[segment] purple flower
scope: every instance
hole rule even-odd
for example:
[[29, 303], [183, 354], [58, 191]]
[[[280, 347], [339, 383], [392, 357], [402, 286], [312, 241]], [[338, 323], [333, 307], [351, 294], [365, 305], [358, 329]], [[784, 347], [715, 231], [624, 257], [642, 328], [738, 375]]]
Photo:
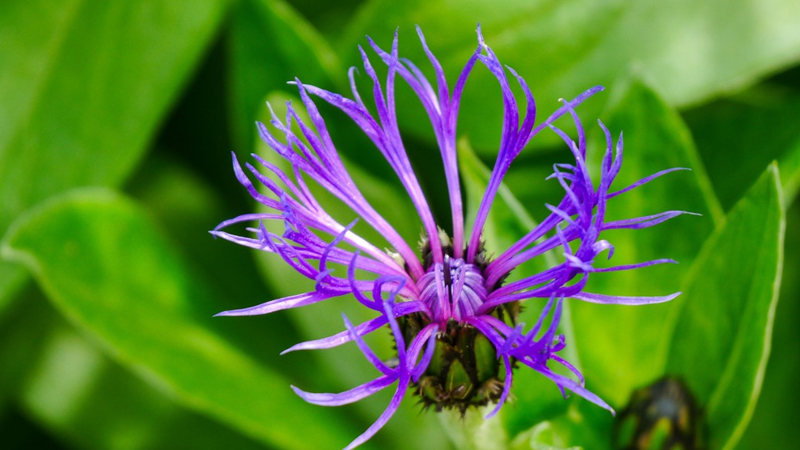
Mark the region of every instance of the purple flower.
[[[611, 407], [585, 387], [584, 378], [576, 368], [558, 355], [567, 343], [557, 332], [565, 297], [595, 303], [636, 305], [669, 301], [679, 293], [661, 297], [631, 297], [609, 296], [583, 291], [590, 273], [626, 270], [675, 261], [662, 259], [615, 267], [594, 268], [594, 259], [604, 251], [611, 257], [615, 248], [599, 235], [607, 229], [637, 229], [652, 226], [683, 213], [676, 211], [618, 221], [605, 221], [606, 201], [676, 169], [664, 170], [615, 192], [609, 189], [622, 164], [622, 135], [614, 145], [610, 132], [600, 122], [607, 144], [599, 181], [593, 183], [586, 166], [585, 130], [573, 108], [603, 88], [591, 88], [536, 125], [535, 101], [525, 81], [510, 68], [505, 69], [483, 39], [479, 27], [477, 47], [452, 88], [418, 28], [421, 43], [436, 74], [436, 90], [412, 62], [398, 57], [397, 33], [388, 53], [369, 40], [370, 45], [389, 70], [382, 85], [365, 51], [360, 49], [366, 74], [370, 77], [377, 118], [369, 111], [355, 87], [355, 67], [349, 71], [353, 99], [295, 81], [311, 123], [304, 123], [290, 104], [284, 122], [273, 114], [272, 123], [282, 140], [261, 123], [257, 125], [265, 142], [292, 166], [285, 171], [253, 154], [259, 168], [247, 163], [248, 176], [234, 156], [234, 171], [239, 182], [270, 211], [262, 214], [246, 214], [221, 223], [211, 234], [252, 248], [278, 254], [294, 269], [315, 282], [314, 290], [248, 308], [220, 313], [228, 316], [266, 314], [350, 294], [378, 316], [357, 326], [344, 317], [345, 330], [337, 335], [296, 345], [285, 351], [324, 349], [354, 341], [381, 376], [341, 394], [312, 394], [292, 387], [307, 402], [329, 406], [349, 404], [396, 383], [395, 394], [386, 410], [370, 428], [347, 447], [354, 448], [372, 437], [392, 417], [409, 388], [416, 391], [426, 406], [464, 410], [470, 406], [497, 403], [487, 417], [496, 414], [510, 393], [514, 367], [522, 363], [552, 380], [562, 392], [571, 391], [610, 411]], [[546, 205], [551, 214], [497, 258], [489, 258], [483, 249], [482, 232], [498, 189], [511, 163], [534, 136], [548, 127], [565, 140], [575, 163], [555, 165], [552, 176], [566, 192], [558, 206]], [[342, 110], [361, 128], [387, 160], [413, 202], [424, 229], [420, 254], [367, 202], [344, 167], [312, 95]], [[456, 148], [457, 118], [464, 85], [479, 60], [494, 76], [502, 88], [504, 107], [503, 129], [497, 158], [471, 230], [465, 230]], [[430, 119], [443, 160], [452, 216], [452, 238], [438, 226], [403, 147], [395, 110], [395, 84], [399, 76], [417, 95]], [[347, 226], [334, 220], [306, 187], [309, 177], [351, 208], [358, 218]], [[505, 278], [514, 268], [559, 247], [564, 257], [561, 263], [535, 275], [505, 284]], [[392, 363], [381, 361], [361, 337], [389, 325], [397, 346], [397, 359]], [[531, 298], [548, 299], [536, 324], [526, 331], [518, 320], [519, 302]], [[384, 236], [386, 243], [369, 243], [353, 230], [361, 220]], [[577, 142], [553, 125], [553, 121], [569, 113], [577, 129]], [[249, 238], [219, 231], [232, 224], [258, 221]], [[525, 96], [526, 107], [520, 124], [519, 108], [506, 73], [512, 74]], [[265, 221], [284, 222], [282, 235], [268, 231]], [[266, 195], [256, 188], [250, 176], [270, 192]], [[380, 250], [387, 243], [393, 250]], [[555, 371], [557, 364], [568, 370]]]

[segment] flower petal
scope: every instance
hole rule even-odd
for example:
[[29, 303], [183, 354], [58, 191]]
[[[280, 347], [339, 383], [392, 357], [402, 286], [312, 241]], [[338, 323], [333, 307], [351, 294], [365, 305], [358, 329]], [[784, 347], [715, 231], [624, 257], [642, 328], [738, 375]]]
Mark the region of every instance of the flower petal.
[[390, 376], [384, 376], [344, 392], [336, 394], [326, 393], [310, 393], [302, 390], [294, 386], [291, 386], [295, 393], [308, 403], [324, 406], [339, 406], [355, 402], [374, 394], [392, 384], [396, 379], [396, 377]]
[[681, 292], [677, 292], [673, 294], [665, 296], [636, 296], [632, 297], [628, 296], [614, 296], [585, 292], [579, 292], [581, 293], [571, 295], [568, 297], [592, 303], [624, 305], [639, 305], [661, 303], [669, 301], [675, 298], [681, 294]]

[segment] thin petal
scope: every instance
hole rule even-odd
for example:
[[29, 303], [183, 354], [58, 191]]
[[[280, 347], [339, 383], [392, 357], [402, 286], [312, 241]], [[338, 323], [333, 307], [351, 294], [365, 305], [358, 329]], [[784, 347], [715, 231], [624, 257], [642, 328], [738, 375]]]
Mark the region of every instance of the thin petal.
[[673, 294], [665, 296], [640, 296], [636, 297], [622, 296], [612, 296], [600, 294], [584, 292], [568, 296], [571, 298], [592, 303], [605, 304], [630, 305], [639, 305], [661, 303], [669, 301], [675, 298], [681, 294], [681, 292], [677, 292]]
[[369, 362], [377, 369], [385, 375], [389, 376], [395, 372], [387, 366], [372, 350], [355, 330], [352, 324], [343, 312], [342, 314], [343, 320], [352, 340], [354, 340], [362, 353]]
[[[337, 347], [353, 340], [353, 334], [349, 330], [345, 330], [330, 337], [299, 343], [281, 352], [281, 355], [295, 351], [301, 350], [322, 349]], [[389, 321], [383, 316], [381, 316], [354, 327], [354, 331], [356, 335], [363, 336], [377, 330], [386, 325]]]
[[692, 170], [688, 168], [683, 168], [677, 167], [660, 171], [654, 174], [644, 178], [636, 182], [625, 188], [615, 192], [609, 194], [607, 198], [612, 198], [619, 195], [650, 182], [651, 181], [659, 177], [672, 172], [686, 170]]
[[672, 218], [685, 214], [699, 216], [700, 214], [684, 211], [667, 211], [657, 214], [630, 219], [620, 220], [621, 221], [608, 222], [603, 225], [603, 229], [640, 229], [650, 227], [664, 222]]
[[[319, 349], [324, 349], [336, 347], [352, 341], [352, 335], [347, 329], [330, 337], [299, 343], [283, 351], [282, 355], [293, 351]], [[354, 327], [355, 333], [360, 336], [364, 336], [373, 332], [388, 324], [388, 319], [382, 315], [376, 318], [358, 325]], [[395, 306], [394, 311], [396, 317], [400, 317], [406, 315], [418, 312], [423, 312], [427, 309], [424, 304], [417, 301], [411, 302], [404, 302]]]
[[247, 308], [220, 312], [214, 316], [246, 316], [267, 314], [278, 311], [308, 305], [343, 295], [343, 294], [336, 294], [325, 292], [309, 292], [270, 301], [262, 304]]
[[483, 418], [489, 419], [498, 413], [505, 402], [511, 390], [512, 383], [513, 373], [512, 365], [508, 356], [503, 356], [504, 365], [506, 369], [506, 375], [502, 394], [494, 409]]
[[408, 368], [414, 381], [417, 382], [419, 378], [425, 371], [428, 367], [432, 358], [436, 344], [436, 333], [438, 330], [438, 325], [433, 323], [426, 326], [414, 339], [408, 353], [408, 360], [409, 364], [413, 364], [416, 360], [422, 344], [427, 343], [425, 350], [421, 359], [415, 366]]
[[615, 414], [614, 409], [598, 396], [585, 388], [575, 381], [565, 376], [557, 374], [548, 369], [547, 367], [539, 368], [533, 367], [538, 371], [552, 380], [561, 388], [566, 388], [593, 403], [603, 408], [608, 410], [613, 414]]
[[384, 426], [397, 410], [407, 390], [410, 380], [407, 375], [400, 378], [397, 389], [390, 403], [387, 408], [377, 420], [366, 431], [347, 446], [344, 450], [350, 450], [362, 444], [368, 440], [373, 436]]
[[595, 268], [593, 272], [608, 272], [628, 270], [651, 266], [654, 265], [669, 263], [672, 264], [677, 264], [677, 261], [670, 259], [656, 259], [658, 260], [653, 260], [635, 264], [623, 265], [604, 268]]
[[324, 406], [339, 406], [349, 404], [358, 401], [371, 395], [385, 388], [394, 382], [397, 378], [389, 376], [384, 376], [344, 392], [336, 394], [326, 393], [310, 393], [302, 390], [294, 386], [291, 386], [295, 393], [308, 403]]

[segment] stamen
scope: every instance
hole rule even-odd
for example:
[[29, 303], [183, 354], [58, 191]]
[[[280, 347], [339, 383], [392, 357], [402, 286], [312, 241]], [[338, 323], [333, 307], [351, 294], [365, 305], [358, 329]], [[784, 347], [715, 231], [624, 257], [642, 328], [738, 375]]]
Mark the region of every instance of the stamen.
[[454, 258], [446, 254], [443, 263], [435, 263], [430, 266], [427, 273], [419, 280], [421, 295], [420, 300], [428, 306], [434, 314], [433, 321], [445, 327], [448, 321], [453, 320], [462, 323], [468, 318], [474, 316], [479, 307], [484, 303], [488, 295], [483, 274], [478, 266], [467, 263], [463, 258]]

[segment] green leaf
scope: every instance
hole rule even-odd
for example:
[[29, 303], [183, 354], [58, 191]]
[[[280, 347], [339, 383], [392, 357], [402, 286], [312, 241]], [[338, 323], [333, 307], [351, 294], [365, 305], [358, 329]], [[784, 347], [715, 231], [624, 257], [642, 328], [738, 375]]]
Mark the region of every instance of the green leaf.
[[[6, 329], [0, 345], [0, 359], [5, 367], [24, 368], [24, 382], [14, 387], [16, 399], [27, 414], [48, 429], [55, 436], [79, 448], [92, 449], [170, 448], [213, 449], [228, 445], [234, 448], [258, 449], [264, 447], [204, 416], [188, 412], [176, 403], [171, 393], [160, 391], [143, 379], [110, 360], [100, 349], [67, 324], [46, 302], [42, 294], [26, 295], [25, 308]], [[33, 349], [30, 342], [37, 343]]]
[[[99, 185], [112, 186], [119, 184], [136, 165], [173, 101], [219, 25], [226, 2], [222, 0], [134, 1], [101, 2], [74, 0], [55, 2], [43, 0], [10, 0], [3, 3], [3, 13], [0, 17], [0, 65], [0, 124], [0, 225], [0, 233], [4, 233], [14, 218], [28, 208], [52, 195], [77, 186]], [[20, 283], [21, 268], [0, 262], [0, 299]]]
[[[58, 309], [74, 323], [98, 339], [119, 362], [170, 391], [181, 404], [222, 421], [265, 443], [282, 448], [317, 448], [321, 441], [335, 447], [344, 445], [356, 432], [340, 415], [305, 403], [292, 394], [286, 381], [201, 325], [194, 317], [193, 304], [207, 295], [202, 283], [189, 274], [181, 261], [151, 222], [132, 202], [106, 190], [93, 189], [75, 191], [46, 203], [18, 220], [1, 245], [3, 256], [24, 264], [33, 272], [45, 292]], [[306, 436], [315, 436], [313, 443]]]
[[709, 171], [709, 176], [725, 208], [730, 209], [745, 192], [746, 188], [760, 176], [762, 168], [774, 160], [778, 160], [786, 203], [791, 203], [800, 187], [800, 133], [797, 128], [800, 123], [800, 91], [772, 83], [760, 85], [741, 93], [686, 112], [685, 116]]
[[251, 149], [253, 144], [253, 121], [263, 107], [262, 100], [267, 93], [281, 88], [298, 77], [305, 83], [327, 87], [334, 80], [343, 80], [345, 74], [337, 57], [323, 38], [291, 6], [280, 0], [242, 0], [235, 5], [232, 14], [230, 43], [231, 124], [238, 149]]
[[761, 388], [771, 344], [772, 327], [781, 277], [785, 220], [782, 195], [777, 165], [773, 163], [730, 212], [725, 222], [706, 242], [690, 272], [672, 337], [666, 373], [682, 376], [691, 388], [706, 416], [709, 428], [709, 449], [733, 449], [748, 424]]
[[[487, 42], [503, 61], [525, 78], [539, 100], [542, 117], [557, 108], [556, 99], [573, 97], [596, 84], [610, 84], [633, 67], [645, 73], [669, 104], [676, 106], [695, 104], [719, 94], [753, 83], [766, 74], [796, 62], [800, 56], [800, 4], [793, 0], [721, 0], [699, 3], [693, 0], [659, 1], [591, 1], [553, 2], [520, 0], [506, 1], [500, 9], [495, 3], [472, 0], [463, 2], [371, 0], [367, 2], [351, 25], [339, 48], [342, 55], [352, 55], [348, 60], [356, 62], [355, 43], [364, 43], [364, 35], [370, 35], [383, 45], [388, 47], [392, 31], [399, 26], [401, 31], [401, 54], [427, 69], [427, 62], [414, 36], [414, 25], [418, 23], [426, 34], [427, 41], [453, 81], [477, 45], [473, 31], [480, 22]], [[496, 149], [502, 114], [502, 104], [497, 83], [485, 69], [478, 68], [468, 84], [465, 105], [461, 114], [459, 130], [468, 130], [474, 146], [481, 153], [486, 149]], [[412, 124], [417, 133], [427, 132], [430, 128], [415, 110], [399, 110], [400, 122]]]
[[[722, 214], [688, 131], [678, 115], [654, 92], [639, 80], [631, 79], [614, 91], [617, 96], [602, 117], [615, 139], [624, 131], [624, 156], [621, 170], [610, 190], [616, 191], [658, 171], [676, 167], [692, 169], [668, 174], [645, 185], [609, 200], [606, 221], [627, 219], [655, 214], [667, 210], [681, 210], [702, 214], [702, 217], [681, 216], [655, 227], [642, 230], [608, 230], [601, 235], [616, 247], [612, 260], [607, 262], [605, 257], [597, 258], [596, 264], [612, 266], [637, 263], [660, 258], [671, 258], [679, 263], [618, 272], [600, 273], [591, 275], [585, 291], [616, 295], [667, 295], [677, 291], [698, 250]], [[666, 356], [666, 349], [660, 348], [666, 328], [662, 317], [674, 307], [673, 302], [642, 306], [598, 305], [574, 301], [572, 305], [579, 354], [584, 365], [588, 388], [616, 407], [621, 407], [632, 390], [652, 381], [661, 374]], [[592, 127], [596, 132], [592, 141], [597, 149], [605, 150], [605, 138], [598, 127]], [[599, 164], [602, 151], [592, 151], [589, 158]]]
[[[800, 329], [797, 325], [797, 317], [800, 317], [800, 280], [796, 277], [782, 277], [780, 298], [775, 315], [775, 319], [771, 350], [761, 393], [751, 421], [738, 446], [743, 449], [758, 448], [768, 441], [773, 448], [792, 448], [795, 442], [797, 423], [794, 418], [800, 416], [800, 405], [797, 401], [800, 396], [800, 385], [796, 382], [800, 377], [800, 358], [797, 358], [797, 342], [800, 342]], [[785, 249], [800, 249], [800, 203], [795, 203], [787, 212], [787, 223]], [[788, 274], [800, 273], [800, 253], [792, 250], [785, 252], [783, 273]]]

